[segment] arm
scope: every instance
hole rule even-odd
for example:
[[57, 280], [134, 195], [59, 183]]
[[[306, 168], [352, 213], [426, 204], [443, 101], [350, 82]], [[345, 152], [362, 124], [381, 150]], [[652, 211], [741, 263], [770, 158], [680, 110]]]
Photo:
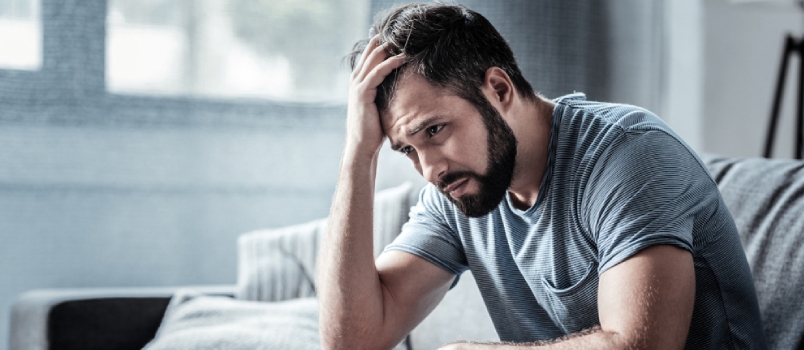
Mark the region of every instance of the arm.
[[397, 344], [443, 297], [453, 276], [434, 265], [410, 254], [399, 252], [388, 252], [379, 257], [375, 265], [373, 254], [373, 196], [377, 159], [383, 138], [378, 112], [375, 104], [376, 88], [390, 72], [402, 65], [404, 61], [400, 56], [388, 57], [375, 36], [369, 43], [351, 77], [345, 146], [339, 179], [328, 224], [328, 228], [319, 257], [318, 292], [320, 303], [320, 330], [323, 347], [341, 349], [390, 348]]
[[668, 245], [660, 245], [647, 248], [601, 274], [598, 292], [598, 304], [600, 319], [600, 326], [553, 342], [525, 344], [493, 344], [451, 343], [441, 349], [448, 349], [517, 349], [682, 349], [684, 347], [692, 316], [695, 292], [695, 275], [692, 256], [687, 250]]

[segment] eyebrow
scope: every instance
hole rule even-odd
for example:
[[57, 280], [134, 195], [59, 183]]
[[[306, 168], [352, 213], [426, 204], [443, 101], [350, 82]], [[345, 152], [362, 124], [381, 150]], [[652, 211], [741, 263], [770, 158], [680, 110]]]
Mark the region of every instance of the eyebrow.
[[[437, 120], [443, 118], [439, 115], [435, 115], [427, 118], [416, 124], [414, 128], [413, 127], [409, 133], [408, 132], [409, 136], [413, 136], [420, 131]], [[402, 147], [402, 143], [397, 142], [391, 145], [392, 150], [397, 151]]]

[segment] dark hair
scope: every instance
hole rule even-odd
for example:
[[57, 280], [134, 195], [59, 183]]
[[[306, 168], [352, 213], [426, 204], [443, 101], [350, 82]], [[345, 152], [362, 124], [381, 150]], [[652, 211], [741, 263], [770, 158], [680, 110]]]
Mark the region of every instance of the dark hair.
[[[368, 36], [380, 35], [379, 44], [388, 44], [386, 49], [390, 55], [405, 53], [407, 63], [387, 76], [383, 83], [378, 87], [375, 102], [380, 111], [385, 111], [395, 91], [397, 80], [406, 72], [419, 74], [436, 86], [448, 89], [476, 106], [488, 102], [480, 90], [487, 70], [492, 67], [498, 67], [505, 71], [512, 81], [515, 88], [522, 97], [533, 100], [535, 96], [531, 85], [526, 81], [517, 65], [512, 51], [502, 36], [485, 17], [461, 5], [434, 3], [415, 3], [397, 7], [386, 12], [378, 14]], [[349, 57], [352, 69], [368, 42], [368, 38], [357, 43]]]

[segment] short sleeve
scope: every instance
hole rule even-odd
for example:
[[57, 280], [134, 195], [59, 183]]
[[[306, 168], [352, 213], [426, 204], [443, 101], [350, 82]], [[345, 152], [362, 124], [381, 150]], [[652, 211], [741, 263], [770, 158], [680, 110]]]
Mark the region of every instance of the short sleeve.
[[654, 245], [672, 245], [688, 250], [695, 256], [693, 231], [695, 227], [712, 215], [717, 209], [719, 195], [716, 185], [695, 155], [678, 139], [663, 130], [633, 132], [625, 131], [611, 143], [598, 159], [591, 173], [584, 193], [581, 212], [587, 220], [586, 225], [597, 244], [599, 265], [597, 272], [601, 273], [632, 256], [641, 250]]
[[442, 202], [440, 195], [433, 185], [428, 185], [420, 192], [418, 204], [411, 208], [408, 222], [403, 225], [401, 233], [391, 244], [386, 247], [384, 251], [399, 250], [416, 255], [455, 275], [459, 275], [468, 269], [468, 263], [461, 243], [455, 229], [449, 225], [446, 217], [447, 203]]

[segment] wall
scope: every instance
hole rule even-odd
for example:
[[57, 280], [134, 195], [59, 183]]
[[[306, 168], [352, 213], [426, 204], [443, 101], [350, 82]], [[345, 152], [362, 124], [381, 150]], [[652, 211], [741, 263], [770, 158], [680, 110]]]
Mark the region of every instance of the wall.
[[[198, 284], [230, 284], [235, 282], [236, 270], [235, 242], [238, 234], [258, 228], [283, 226], [326, 216], [334, 187], [342, 140], [342, 130], [335, 128], [300, 131], [279, 127], [227, 127], [221, 128], [3, 124], [0, 128], [0, 274], [0, 311], [7, 316], [11, 300], [18, 294], [33, 288], [147, 286]], [[3, 339], [8, 326], [6, 316], [1, 321]]]
[[[713, 0], [701, 0], [703, 7], [704, 76], [703, 87], [703, 151], [735, 156], [760, 156], [763, 148], [785, 33], [802, 34], [802, 11], [794, 7], [753, 4], [743, 4], [737, 5], [727, 1]], [[793, 141], [795, 98], [795, 81], [798, 74], [798, 59], [791, 59], [787, 83], [774, 157], [793, 158]]]
[[659, 39], [663, 43], [657, 71], [661, 73], [660, 104], [661, 117], [695, 150], [699, 152], [703, 150], [703, 73], [704, 69], [703, 26], [703, 5], [700, 0], [673, 0], [664, 2], [664, 17], [663, 34]]

